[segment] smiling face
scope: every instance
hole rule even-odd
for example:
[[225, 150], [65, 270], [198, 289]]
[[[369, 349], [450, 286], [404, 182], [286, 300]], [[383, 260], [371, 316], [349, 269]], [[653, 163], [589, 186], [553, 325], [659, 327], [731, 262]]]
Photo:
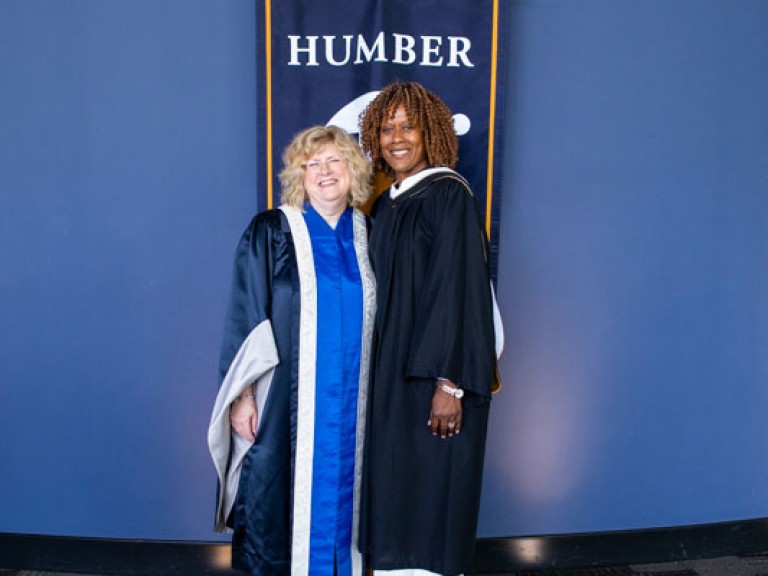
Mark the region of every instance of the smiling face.
[[310, 203], [318, 212], [325, 213], [342, 212], [347, 206], [351, 189], [351, 177], [348, 165], [335, 143], [329, 143], [322, 146], [303, 164], [304, 172], [304, 187], [309, 198]]
[[384, 120], [379, 131], [379, 139], [382, 157], [394, 172], [396, 182], [400, 182], [405, 178], [420, 171], [428, 166], [427, 157], [421, 127], [415, 124], [408, 119], [405, 107], [401, 105], [396, 108], [394, 113]]

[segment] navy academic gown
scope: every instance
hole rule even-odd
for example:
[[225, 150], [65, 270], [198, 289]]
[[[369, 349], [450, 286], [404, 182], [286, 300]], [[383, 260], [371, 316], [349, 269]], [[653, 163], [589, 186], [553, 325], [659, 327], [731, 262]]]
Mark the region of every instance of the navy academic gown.
[[[491, 387], [496, 375], [491, 291], [486, 260], [486, 241], [475, 202], [466, 183], [453, 170], [430, 174], [394, 200], [385, 192], [373, 207], [370, 253], [378, 288], [364, 481], [364, 499], [360, 538], [363, 551], [369, 555], [372, 568], [384, 570], [418, 568], [448, 575], [472, 570]], [[464, 389], [462, 433], [446, 440], [432, 434], [427, 424], [437, 377], [448, 378]]]
[[[308, 206], [305, 214], [288, 206], [258, 214], [245, 231], [236, 252], [235, 271], [221, 357], [222, 382], [209, 429], [209, 445], [221, 482], [216, 529], [233, 531], [233, 566], [254, 575], [333, 574], [334, 557], [340, 574], [362, 574], [362, 563], [356, 540], [368, 376], [369, 340], [373, 319], [375, 285], [368, 261], [365, 216], [349, 208], [333, 230]], [[229, 407], [235, 396], [253, 382], [260, 416], [255, 444], [251, 444], [230, 431]]]

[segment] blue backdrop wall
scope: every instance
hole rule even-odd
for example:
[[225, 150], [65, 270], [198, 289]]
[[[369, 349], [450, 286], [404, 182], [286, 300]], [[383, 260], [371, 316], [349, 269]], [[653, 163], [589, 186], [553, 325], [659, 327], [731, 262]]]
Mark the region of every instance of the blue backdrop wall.
[[[498, 283], [508, 342], [501, 366], [505, 387], [494, 401], [480, 527], [480, 536], [547, 534], [681, 525], [768, 516], [768, 423], [768, 174], [768, 4], [762, 0], [580, 0], [512, 1], [504, 160], [505, 167]], [[3, 0], [0, 14], [0, 532], [159, 539], [216, 539], [211, 530], [215, 482], [204, 439], [216, 381], [216, 360], [234, 245], [255, 206], [255, 10], [252, 0], [111, 0]]]

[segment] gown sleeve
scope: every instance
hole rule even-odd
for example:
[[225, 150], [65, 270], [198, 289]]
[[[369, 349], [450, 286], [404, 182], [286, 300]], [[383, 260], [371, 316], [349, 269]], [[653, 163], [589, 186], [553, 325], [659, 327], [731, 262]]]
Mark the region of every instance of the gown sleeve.
[[274, 271], [274, 256], [275, 236], [279, 231], [279, 215], [266, 213], [257, 216], [243, 234], [236, 250], [230, 301], [227, 310], [220, 361], [220, 385], [212, 413], [208, 434], [208, 445], [219, 478], [219, 494], [215, 525], [216, 531], [227, 531], [226, 522], [235, 498], [242, 461], [250, 446], [248, 441], [231, 432], [229, 420], [230, 407], [235, 398], [249, 385], [256, 384], [255, 392], [259, 413], [262, 413], [275, 368], [280, 363], [270, 318], [271, 294], [271, 281]]
[[219, 379], [221, 384], [237, 352], [252, 329], [268, 317], [271, 288], [270, 281], [273, 259], [270, 248], [271, 240], [274, 234], [267, 215], [263, 214], [255, 217], [243, 233], [235, 252], [232, 280], [228, 305], [225, 318], [224, 329], [219, 365]]
[[486, 242], [474, 198], [464, 184], [453, 178], [447, 178], [432, 184], [441, 188], [423, 212], [432, 235], [431, 249], [425, 263], [426, 271], [418, 296], [417, 312], [407, 372], [407, 376], [424, 378], [437, 377], [448, 378], [466, 391], [465, 403], [481, 403], [491, 398], [491, 386], [495, 379], [496, 367], [492, 304], [486, 254]]

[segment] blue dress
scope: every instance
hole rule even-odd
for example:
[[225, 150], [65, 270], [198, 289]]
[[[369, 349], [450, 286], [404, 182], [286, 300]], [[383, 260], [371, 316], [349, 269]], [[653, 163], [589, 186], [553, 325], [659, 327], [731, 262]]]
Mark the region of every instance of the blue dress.
[[308, 204], [304, 215], [312, 245], [318, 299], [314, 453], [310, 547], [310, 574], [325, 575], [334, 574], [334, 556], [337, 563], [337, 575], [344, 576], [351, 575], [350, 549], [351, 537], [356, 423], [360, 362], [362, 318], [362, 286], [354, 247], [351, 208], [344, 212], [334, 229]]

